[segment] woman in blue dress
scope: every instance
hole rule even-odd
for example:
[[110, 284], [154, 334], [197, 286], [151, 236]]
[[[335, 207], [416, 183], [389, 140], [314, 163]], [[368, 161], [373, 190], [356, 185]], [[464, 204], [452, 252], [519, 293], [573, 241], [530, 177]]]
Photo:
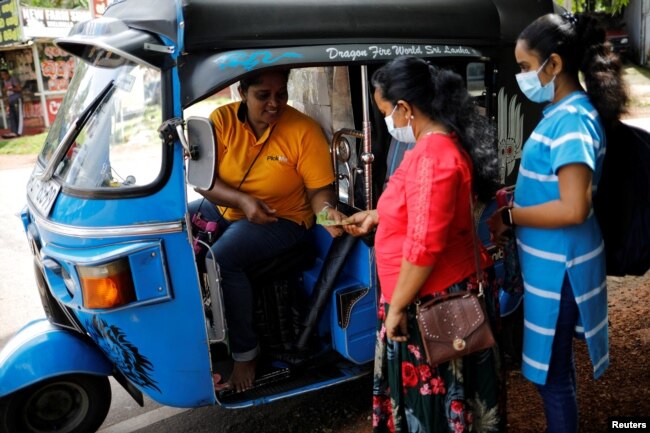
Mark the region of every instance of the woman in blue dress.
[[[599, 226], [592, 209], [592, 201], [601, 175], [606, 146], [605, 130], [624, 110], [627, 98], [621, 75], [621, 63], [605, 44], [604, 31], [588, 16], [550, 14], [540, 17], [522, 31], [515, 46], [515, 57], [522, 72], [516, 76], [521, 91], [533, 102], [549, 104], [543, 109], [543, 117], [525, 144], [516, 185], [514, 207], [500, 209], [488, 222], [498, 242], [508, 226], [514, 226], [524, 282], [524, 344], [522, 360], [522, 374], [537, 386], [544, 403], [548, 432], [577, 433], [578, 419], [573, 344], [574, 333], [586, 340], [595, 378], [599, 377], [609, 365], [607, 299], [604, 245]], [[584, 74], [586, 93], [579, 80], [579, 71]]]

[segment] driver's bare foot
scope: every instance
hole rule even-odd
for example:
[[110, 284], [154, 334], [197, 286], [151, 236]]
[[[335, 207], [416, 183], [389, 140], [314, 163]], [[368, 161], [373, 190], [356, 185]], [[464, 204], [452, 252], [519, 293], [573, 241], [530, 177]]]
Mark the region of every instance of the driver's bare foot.
[[232, 373], [228, 381], [229, 387], [237, 392], [242, 392], [252, 388], [255, 377], [257, 358], [250, 361], [234, 361]]

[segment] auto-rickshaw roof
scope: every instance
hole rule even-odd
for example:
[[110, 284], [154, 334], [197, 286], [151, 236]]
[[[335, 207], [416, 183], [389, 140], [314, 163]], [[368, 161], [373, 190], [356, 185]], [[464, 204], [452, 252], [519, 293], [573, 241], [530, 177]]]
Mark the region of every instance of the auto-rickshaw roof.
[[480, 0], [287, 0], [280, 1], [252, 0], [186, 0], [184, 6], [184, 14], [186, 22], [185, 47], [187, 51], [225, 45], [230, 48], [285, 45], [288, 41], [294, 46], [296, 40], [327, 44], [346, 42], [362, 43], [379, 41], [413, 39], [450, 39], [497, 40], [500, 36], [498, 12], [492, 1]]
[[[552, 9], [552, 0], [536, 0], [525, 2], [518, 0], [274, 0], [182, 0], [184, 51], [189, 52], [201, 50], [222, 50], [316, 43], [357, 43], [386, 41], [439, 39], [493, 43], [498, 40], [513, 40], [521, 29], [534, 18]], [[165, 36], [173, 41], [178, 41], [177, 5], [173, 0], [117, 0], [107, 9], [105, 16], [117, 18], [123, 21], [130, 27]]]

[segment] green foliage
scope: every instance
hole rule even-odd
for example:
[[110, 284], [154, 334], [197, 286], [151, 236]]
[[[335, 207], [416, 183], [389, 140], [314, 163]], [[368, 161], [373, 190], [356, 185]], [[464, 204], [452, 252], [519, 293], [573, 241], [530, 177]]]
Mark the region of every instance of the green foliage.
[[18, 155], [37, 154], [43, 146], [43, 144], [48, 133], [46, 132], [40, 134], [28, 136], [22, 136], [17, 138], [6, 140], [0, 139], [0, 155]]
[[88, 0], [19, 0], [21, 5], [31, 7], [52, 8], [75, 9], [89, 9], [89, 4]]
[[[628, 4], [630, 0], [570, 0], [572, 12], [602, 12], [611, 15], [616, 15], [621, 13]], [[557, 4], [564, 6], [566, 2], [563, 0], [556, 0]]]

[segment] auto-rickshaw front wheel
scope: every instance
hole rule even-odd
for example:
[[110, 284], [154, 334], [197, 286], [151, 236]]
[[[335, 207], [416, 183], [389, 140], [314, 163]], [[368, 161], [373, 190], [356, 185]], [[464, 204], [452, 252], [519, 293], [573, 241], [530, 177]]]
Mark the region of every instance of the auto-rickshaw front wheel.
[[108, 412], [111, 401], [111, 391], [108, 377], [83, 374], [72, 374], [53, 378], [37, 383], [10, 395], [0, 399], [0, 432], [19, 433], [41, 433], [45, 432], [76, 433], [95, 432], [103, 422]]

